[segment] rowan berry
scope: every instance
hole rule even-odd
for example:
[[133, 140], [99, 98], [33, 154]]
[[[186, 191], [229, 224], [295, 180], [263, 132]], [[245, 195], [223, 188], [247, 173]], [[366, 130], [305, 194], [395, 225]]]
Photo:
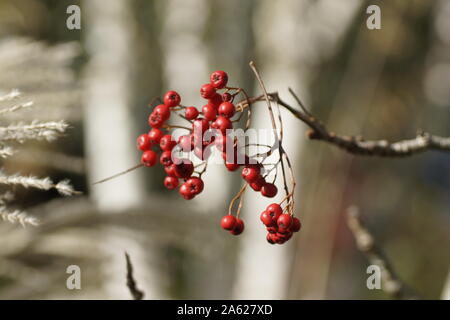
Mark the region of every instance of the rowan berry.
[[170, 107], [166, 105], [162, 104], [157, 106], [156, 106], [153, 111], [153, 113], [155, 113], [159, 114], [164, 121], [168, 120], [169, 119], [171, 114], [170, 109]]
[[265, 179], [261, 176], [259, 176], [256, 180], [251, 183], [250, 186], [254, 191], [260, 191], [262, 187], [266, 182]]
[[231, 118], [235, 113], [235, 105], [230, 102], [224, 102], [220, 104], [218, 108], [218, 113], [219, 115], [227, 118]]
[[266, 237], [266, 239], [268, 243], [273, 245], [274, 243], [275, 245], [275, 240], [274, 242], [273, 237], [271, 233], [268, 233]]
[[175, 169], [176, 165], [174, 164], [173, 164], [169, 166], [165, 166], [164, 169], [167, 175], [169, 176], [176, 177]]
[[234, 235], [238, 235], [242, 233], [243, 232], [245, 227], [244, 224], [243, 220], [237, 218], [234, 227], [230, 232], [230, 233]]
[[212, 121], [216, 120], [217, 116], [217, 110], [212, 106], [208, 104], [207, 104], [202, 107], [202, 113], [205, 119], [209, 120], [207, 121]]
[[226, 92], [221, 95], [222, 99], [223, 102], [227, 102], [232, 100], [232, 98], [233, 98], [231, 94], [227, 92]]
[[236, 163], [226, 162], [225, 163], [225, 167], [226, 167], [228, 171], [236, 171], [240, 166], [240, 165]]
[[176, 164], [174, 172], [175, 172], [175, 174], [178, 178], [182, 178], [186, 179], [190, 177], [192, 174], [194, 170], [194, 167], [192, 163], [188, 160], [184, 159], [181, 163], [177, 164]]
[[180, 136], [178, 140], [178, 144], [181, 148], [183, 151], [188, 152], [192, 151], [193, 147], [193, 136], [191, 135], [183, 135], [185, 136]]
[[162, 126], [165, 120], [158, 112], [152, 112], [149, 117], [148, 120], [149, 125], [153, 128], [158, 128]]
[[212, 98], [216, 93], [216, 90], [214, 86], [210, 84], [205, 84], [201, 86], [200, 93], [203, 98], [208, 99]]
[[222, 96], [223, 95], [216, 93], [209, 99], [208, 100], [208, 104], [212, 106], [216, 109], [218, 109], [219, 105], [223, 102]]
[[153, 144], [159, 144], [161, 139], [164, 135], [163, 131], [157, 128], [154, 128], [150, 130], [148, 134], [150, 141]]
[[278, 227], [276, 226], [269, 226], [271, 227], [267, 227], [266, 229], [269, 233], [273, 234], [277, 233], [278, 229]]
[[172, 190], [176, 188], [178, 186], [179, 182], [177, 178], [172, 176], [166, 176], [164, 180], [164, 185], [167, 189]]
[[271, 216], [267, 211], [263, 211], [260, 216], [260, 219], [263, 224], [268, 227], [274, 226], [274, 222]]
[[174, 107], [179, 105], [181, 101], [181, 98], [179, 94], [175, 91], [168, 91], [164, 96], [163, 100], [165, 105], [169, 107]]
[[249, 183], [255, 182], [260, 176], [260, 170], [259, 166], [247, 166], [243, 168], [242, 173], [242, 177]]
[[192, 193], [193, 193], [196, 195], [202, 192], [204, 187], [204, 183], [202, 179], [198, 177], [192, 177], [185, 182]]
[[194, 120], [192, 127], [193, 127], [193, 134], [198, 136], [202, 137], [205, 132], [209, 129], [209, 122], [207, 119], [201, 118], [202, 119], [198, 119]]
[[261, 194], [266, 197], [272, 198], [272, 197], [276, 196], [278, 190], [277, 188], [274, 184], [270, 183], [266, 183], [262, 186], [261, 190]]
[[298, 232], [301, 228], [301, 223], [299, 219], [295, 217], [294, 216], [292, 224], [291, 229], [293, 232]]
[[271, 203], [273, 204], [268, 205], [266, 209], [267, 213], [268, 212], [272, 219], [275, 224], [279, 217], [281, 215], [283, 210], [282, 209], [280, 205], [276, 203]]
[[226, 215], [224, 216], [223, 216], [220, 223], [222, 228], [226, 230], [233, 230], [234, 226], [235, 227], [237, 220], [234, 216], [230, 215]]
[[160, 157], [160, 163], [164, 166], [169, 166], [173, 164], [172, 157], [172, 152], [170, 151], [163, 151]]
[[226, 134], [226, 130], [232, 128], [232, 122], [227, 118], [222, 116], [218, 116], [216, 120], [213, 122], [211, 126], [212, 128], [220, 130], [222, 134]]
[[179, 191], [180, 194], [184, 199], [188, 200], [193, 199], [195, 196], [194, 192], [193, 194], [190, 189], [186, 183], [184, 183], [180, 186]]
[[157, 153], [152, 150], [146, 150], [148, 151], [144, 151], [141, 157], [141, 162], [144, 166], [151, 167], [155, 165], [157, 161]]
[[148, 135], [149, 134], [141, 134], [137, 139], [137, 148], [140, 150], [144, 151], [150, 149], [150, 148], [152, 145], [152, 144]]
[[170, 135], [164, 135], [160, 140], [160, 148], [164, 151], [170, 151], [175, 147], [176, 143], [172, 138], [172, 136]]
[[277, 222], [277, 224], [279, 228], [288, 229], [290, 228], [293, 222], [292, 216], [288, 214], [282, 214], [278, 217]]
[[220, 89], [225, 87], [228, 81], [228, 76], [226, 72], [220, 70], [213, 72], [210, 76], [210, 82], [214, 87], [215, 88]]
[[193, 120], [197, 118], [199, 114], [199, 112], [197, 108], [192, 106], [191, 107], [187, 107], [185, 110], [185, 116], [187, 120]]

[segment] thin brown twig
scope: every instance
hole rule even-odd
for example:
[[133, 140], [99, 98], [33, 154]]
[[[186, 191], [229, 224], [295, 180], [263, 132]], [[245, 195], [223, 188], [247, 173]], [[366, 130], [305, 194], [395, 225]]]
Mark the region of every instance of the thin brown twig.
[[125, 252], [127, 274], [126, 279], [127, 277], [127, 283], [126, 283], [134, 300], [142, 300], [144, 296], [144, 292], [141, 290], [137, 288], [137, 286], [136, 281], [133, 276], [133, 266], [131, 262], [130, 258], [127, 252]]
[[358, 248], [367, 258], [371, 264], [379, 266], [381, 269], [381, 289], [396, 299], [418, 299], [417, 295], [405, 284], [399, 278], [395, 273], [387, 258], [376, 244], [375, 240], [371, 233], [365, 226], [361, 220], [358, 208], [353, 206], [347, 209], [347, 224], [355, 239]]
[[[338, 135], [333, 132], [328, 130], [324, 124], [307, 110], [298, 110], [282, 100], [277, 92], [268, 93], [268, 97], [273, 101], [277, 102], [286, 109], [298, 119], [305, 123], [311, 129], [307, 132], [307, 136], [311, 139], [324, 141], [336, 146], [352, 154], [369, 156], [392, 157], [403, 157], [424, 152], [429, 150], [450, 151], [450, 137], [444, 137], [438, 136], [425, 132], [419, 132], [415, 138], [393, 142], [389, 142], [386, 140], [366, 140], [361, 137], [347, 136]], [[237, 103], [243, 105], [265, 100], [265, 95], [263, 94]], [[295, 94], [294, 98], [298, 99]]]

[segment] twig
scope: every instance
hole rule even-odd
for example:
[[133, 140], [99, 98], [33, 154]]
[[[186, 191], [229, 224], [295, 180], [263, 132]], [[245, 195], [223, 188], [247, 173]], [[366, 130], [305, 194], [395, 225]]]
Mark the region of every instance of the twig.
[[377, 246], [374, 238], [367, 228], [364, 225], [361, 221], [358, 208], [353, 206], [347, 209], [347, 224], [355, 239], [358, 248], [367, 258], [371, 264], [379, 266], [381, 269], [381, 289], [396, 299], [418, 299], [417, 295], [398, 278], [386, 257]]
[[[403, 157], [431, 150], [450, 151], [450, 137], [444, 137], [438, 136], [425, 132], [419, 132], [415, 138], [393, 142], [389, 142], [386, 140], [366, 140], [361, 137], [347, 136], [342, 136], [328, 130], [324, 124], [303, 107], [299, 110], [294, 108], [280, 98], [277, 92], [267, 94], [270, 99], [277, 102], [286, 109], [298, 119], [304, 122], [310, 129], [306, 135], [311, 139], [325, 141], [347, 151], [352, 154], [369, 156], [392, 157]], [[265, 100], [265, 95], [260, 95], [237, 103], [243, 105]], [[299, 98], [290, 90], [296, 100]], [[302, 102], [298, 99], [300, 106], [302, 106]]]
[[126, 263], [127, 273], [127, 285], [134, 300], [142, 300], [144, 296], [144, 292], [137, 288], [137, 285], [135, 280], [133, 276], [133, 266], [131, 262], [130, 258], [127, 252], [125, 252]]

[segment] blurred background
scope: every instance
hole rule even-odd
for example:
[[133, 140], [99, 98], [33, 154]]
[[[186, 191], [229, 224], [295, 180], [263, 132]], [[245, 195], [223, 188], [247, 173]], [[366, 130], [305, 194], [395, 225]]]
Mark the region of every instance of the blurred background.
[[[251, 94], [261, 93], [248, 64], [253, 59], [258, 65], [269, 91], [278, 91], [283, 99], [295, 105], [287, 90], [290, 86], [331, 130], [346, 135], [361, 135], [368, 139], [400, 140], [414, 137], [419, 128], [440, 136], [450, 136], [450, 2], [445, 0], [416, 1], [249, 0], [211, 1], [203, 0], [132, 1], [0, 0], [0, 91], [5, 93], [16, 87], [36, 103], [32, 109], [0, 118], [2, 124], [39, 119], [64, 119], [72, 126], [64, 137], [52, 143], [24, 143], [16, 155], [1, 160], [3, 171], [70, 179], [82, 196], [63, 198], [55, 192], [43, 192], [17, 187], [12, 205], [40, 218], [41, 226], [26, 228], [0, 221], [0, 299], [131, 299], [126, 285], [124, 250], [130, 254], [138, 284], [147, 299], [390, 299], [382, 290], [368, 290], [366, 285], [368, 261], [358, 249], [346, 224], [345, 210], [355, 204], [401, 279], [426, 299], [450, 297], [450, 154], [431, 151], [401, 159], [389, 159], [353, 156], [323, 142], [306, 140], [304, 124], [283, 111], [286, 134], [285, 148], [293, 161], [298, 184], [296, 193], [297, 213], [304, 227], [284, 246], [269, 246], [258, 215], [271, 202], [252, 192], [246, 195], [243, 215], [247, 229], [239, 238], [222, 231], [218, 223], [240, 183], [239, 173], [229, 173], [221, 166], [211, 166], [206, 175], [205, 192], [192, 201], [181, 200], [177, 193], [164, 190], [162, 170], [143, 168], [98, 186], [91, 183], [138, 164], [140, 155], [135, 149], [135, 137], [148, 129], [149, 102], [171, 89], [179, 91], [185, 104], [202, 107], [199, 86], [208, 81], [210, 72], [221, 69], [229, 73], [231, 85], [245, 88]], [[366, 8], [373, 3], [381, 7], [381, 30], [368, 30]], [[81, 290], [66, 289], [67, 266], [78, 265], [81, 269]], [[69, 30], [66, 25], [68, 5], [81, 7], [81, 30]], [[256, 108], [256, 128], [271, 125], [264, 108]]]

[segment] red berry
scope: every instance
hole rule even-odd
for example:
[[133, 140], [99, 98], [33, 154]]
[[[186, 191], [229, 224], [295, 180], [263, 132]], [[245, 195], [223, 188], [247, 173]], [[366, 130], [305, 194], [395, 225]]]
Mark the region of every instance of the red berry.
[[202, 111], [204, 118], [208, 120], [209, 121], [214, 121], [217, 117], [217, 110], [212, 106], [208, 104], [207, 104], [202, 107]]
[[269, 226], [271, 227], [267, 227], [266, 229], [269, 233], [274, 234], [278, 232], [278, 227], [276, 226]]
[[216, 109], [218, 109], [219, 105], [223, 102], [222, 95], [216, 93], [209, 99], [208, 100], [208, 104], [212, 106]]
[[291, 225], [291, 230], [294, 232], [298, 232], [301, 228], [301, 223], [299, 219], [295, 217], [293, 219], [292, 227]]
[[138, 149], [144, 151], [150, 149], [150, 148], [152, 144], [148, 135], [149, 134], [141, 134], [137, 139], [137, 145]]
[[177, 187], [179, 182], [177, 178], [172, 176], [166, 176], [164, 180], [164, 185], [167, 189], [172, 190], [176, 188]]
[[157, 153], [152, 150], [148, 150], [144, 152], [143, 153], [141, 157], [141, 162], [144, 166], [151, 167], [155, 165], [157, 161]]
[[163, 131], [157, 128], [154, 128], [149, 131], [148, 135], [152, 144], [159, 144], [161, 139], [164, 135]]
[[192, 174], [194, 170], [194, 167], [191, 161], [185, 159], [184, 161], [178, 164], [176, 164], [174, 172], [175, 172], [175, 175], [179, 178], [185, 178], [185, 179], [189, 178]]
[[191, 192], [191, 191], [187, 184], [185, 183], [183, 183], [180, 187], [179, 189], [179, 193], [183, 196], [184, 199], [189, 200], [194, 198], [195, 196], [195, 194]]
[[171, 135], [164, 135], [160, 140], [160, 148], [164, 151], [171, 151], [174, 147], [176, 144], [177, 143], [173, 140]]
[[191, 107], [187, 107], [185, 110], [185, 116], [187, 120], [193, 120], [197, 118], [199, 114], [199, 113], [198, 109], [192, 106]]
[[163, 100], [165, 105], [169, 107], [171, 107], [178, 106], [180, 103], [181, 102], [181, 98], [179, 94], [175, 91], [168, 91], [164, 96]]
[[153, 128], [158, 128], [162, 126], [165, 120], [160, 114], [156, 112], [152, 112], [149, 117], [148, 120], [149, 125]]
[[176, 177], [175, 170], [176, 165], [174, 164], [172, 164], [172, 165], [164, 167], [164, 169], [167, 175], [169, 176]]
[[251, 183], [250, 186], [254, 191], [260, 191], [263, 185], [266, 183], [264, 178], [261, 176], [259, 176], [256, 180]]
[[209, 129], [209, 122], [207, 119], [201, 118], [203, 119], [196, 119], [193, 123], [193, 134], [197, 136], [202, 137], [205, 132]]
[[228, 81], [228, 76], [226, 72], [220, 70], [213, 72], [210, 76], [210, 82], [214, 87], [215, 88], [220, 89], [225, 87]]
[[273, 245], [274, 243], [275, 245], [275, 241], [273, 239], [273, 235], [270, 233], [268, 233], [266, 237], [267, 242]]
[[226, 230], [233, 230], [234, 226], [235, 227], [237, 220], [234, 216], [230, 215], [226, 215], [224, 216], [223, 216], [220, 223], [222, 228]]
[[163, 151], [160, 157], [160, 163], [164, 166], [169, 166], [173, 164], [172, 157], [172, 152], [170, 151]]
[[204, 181], [197, 177], [192, 177], [185, 182], [192, 193], [193, 193], [196, 195], [202, 192], [204, 187]]
[[226, 134], [226, 130], [232, 128], [232, 122], [227, 118], [222, 116], [218, 116], [211, 126], [212, 128], [220, 130], [222, 134]]
[[181, 148], [183, 151], [188, 152], [192, 151], [193, 147], [193, 136], [191, 135], [185, 135], [180, 137], [178, 141], [178, 144]]
[[232, 95], [230, 93], [226, 92], [224, 93], [223, 93], [221, 97], [222, 97], [222, 101], [227, 102], [232, 100]]
[[209, 84], [205, 84], [201, 86], [200, 92], [201, 96], [206, 99], [210, 99], [211, 98], [215, 95], [216, 91], [216, 90], [213, 85]]
[[268, 206], [267, 206], [266, 210], [269, 214], [274, 222], [276, 222], [281, 214], [282, 214], [282, 210], [283, 211], [280, 205], [276, 203], [273, 203]]
[[171, 112], [170, 111], [170, 107], [166, 105], [162, 104], [157, 106], [156, 106], [153, 111], [153, 113], [155, 113], [159, 114], [164, 121], [168, 120], [170, 117]]
[[219, 105], [218, 110], [219, 115], [227, 118], [231, 118], [235, 113], [235, 105], [230, 102], [223, 102], [223, 103]]
[[255, 182], [260, 176], [260, 170], [259, 166], [247, 166], [243, 168], [242, 173], [242, 177], [249, 183]]
[[268, 227], [273, 226], [274, 226], [274, 222], [272, 218], [268, 212], [267, 211], [263, 211], [260, 216], [260, 219], [263, 224]]
[[288, 214], [282, 214], [278, 217], [277, 222], [277, 224], [279, 228], [287, 229], [290, 228], [293, 222], [292, 216]]
[[225, 162], [225, 167], [226, 167], [228, 171], [236, 171], [240, 166], [239, 164], [235, 163], [233, 163]]
[[238, 218], [236, 219], [236, 223], [234, 227], [230, 232], [230, 233], [234, 235], [238, 235], [242, 233], [244, 230], [244, 221]]
[[272, 198], [272, 197], [276, 196], [277, 192], [278, 191], [276, 186], [274, 184], [270, 183], [266, 183], [262, 186], [261, 190], [261, 194], [266, 197]]

